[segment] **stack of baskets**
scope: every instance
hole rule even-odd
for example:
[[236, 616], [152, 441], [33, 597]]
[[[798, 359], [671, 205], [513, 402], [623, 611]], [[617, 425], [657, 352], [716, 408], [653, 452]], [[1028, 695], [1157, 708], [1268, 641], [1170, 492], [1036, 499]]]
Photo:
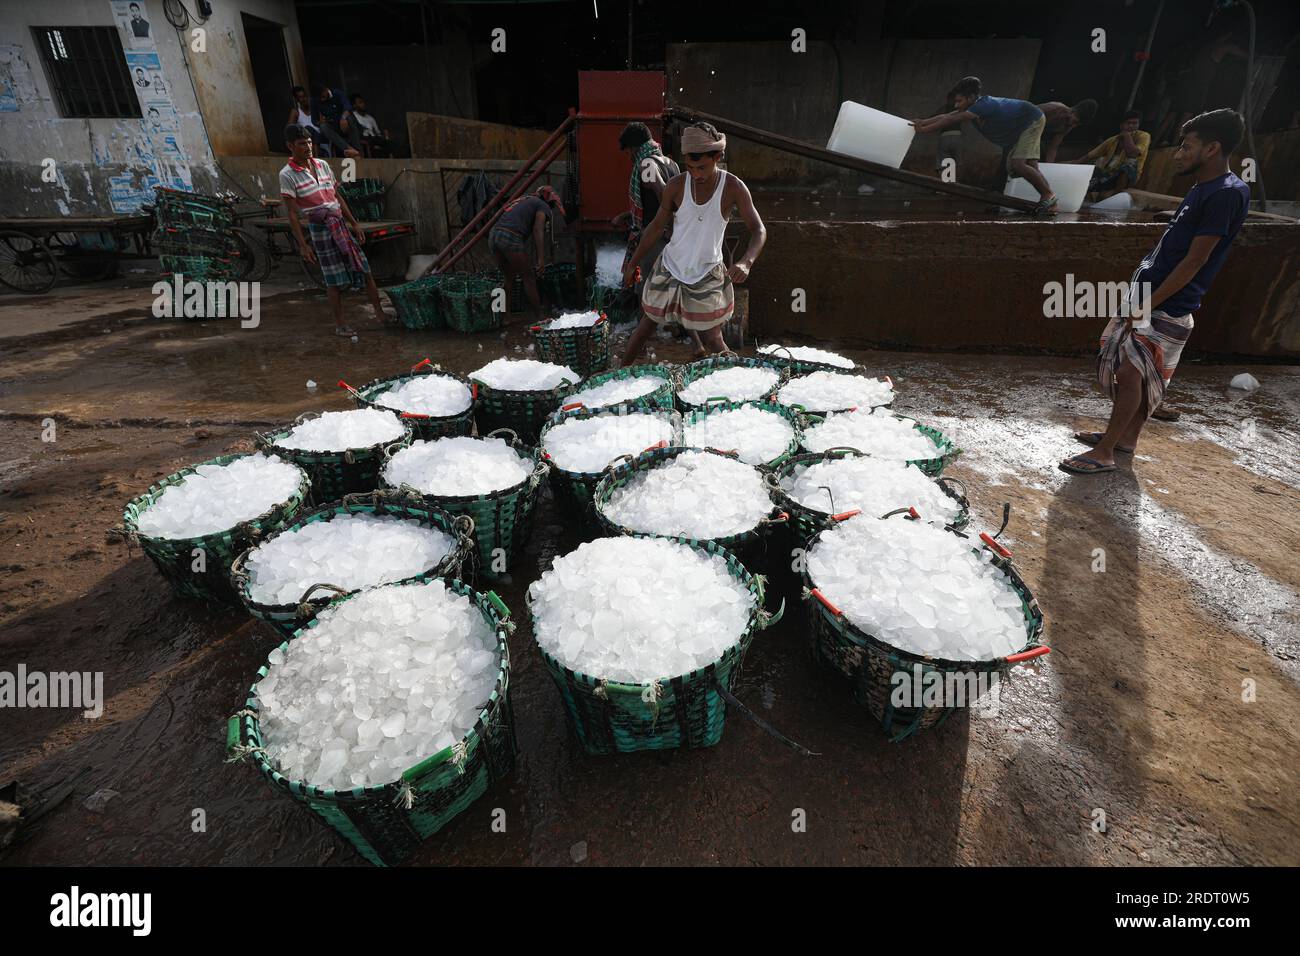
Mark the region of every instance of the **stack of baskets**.
[[441, 287], [448, 277], [440, 274], [419, 277], [413, 281], [385, 288], [386, 293], [392, 302], [399, 321], [405, 328], [412, 330], [441, 329], [446, 327], [445, 308], [441, 293]]
[[[157, 228], [152, 237], [153, 248], [159, 253], [164, 273], [202, 282], [213, 281], [232, 281], [239, 278], [245, 267], [240, 246], [234, 235], [236, 221], [233, 204], [223, 199], [156, 186], [155, 217]], [[201, 318], [222, 318], [226, 315], [202, 315]], [[176, 307], [173, 315], [184, 315], [184, 310]]]
[[358, 221], [375, 221], [383, 219], [385, 199], [387, 186], [382, 179], [367, 177], [348, 183], [339, 183], [339, 191]]

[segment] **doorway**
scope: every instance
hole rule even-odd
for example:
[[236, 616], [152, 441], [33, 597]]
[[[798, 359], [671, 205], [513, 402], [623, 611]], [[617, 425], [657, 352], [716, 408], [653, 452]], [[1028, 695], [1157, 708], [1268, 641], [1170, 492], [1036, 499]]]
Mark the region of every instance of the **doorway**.
[[246, 13], [241, 13], [255, 87], [262, 113], [269, 150], [273, 153], [285, 152], [282, 142], [284, 125], [290, 102], [291, 76], [283, 26]]

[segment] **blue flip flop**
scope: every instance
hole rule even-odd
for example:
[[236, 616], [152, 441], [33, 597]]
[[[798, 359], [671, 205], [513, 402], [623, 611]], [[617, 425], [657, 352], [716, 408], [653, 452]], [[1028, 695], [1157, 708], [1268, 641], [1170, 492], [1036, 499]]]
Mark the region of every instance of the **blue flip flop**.
[[[1083, 475], [1090, 475], [1118, 470], [1116, 464], [1104, 464], [1086, 456], [1078, 455], [1065, 460], [1059, 463], [1058, 467], [1067, 473]], [[1081, 467], [1070, 463], [1084, 463], [1093, 467]]]

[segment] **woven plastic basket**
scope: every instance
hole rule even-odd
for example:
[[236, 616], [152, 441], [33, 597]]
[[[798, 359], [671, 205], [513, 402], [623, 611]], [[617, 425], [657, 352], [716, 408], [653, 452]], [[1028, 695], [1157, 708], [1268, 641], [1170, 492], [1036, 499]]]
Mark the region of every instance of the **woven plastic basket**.
[[644, 409], [658, 408], [672, 411], [675, 407], [675, 393], [680, 384], [679, 373], [675, 367], [667, 364], [645, 364], [625, 367], [601, 373], [565, 388], [562, 395], [562, 409], [583, 408], [581, 391], [598, 386], [610, 381], [652, 376], [663, 379], [664, 383], [653, 391], [635, 399], [609, 405], [593, 406], [594, 409], [606, 410], [621, 407]]
[[782, 618], [785, 603], [771, 615], [764, 608], [764, 579], [749, 572], [735, 555], [713, 543], [682, 539], [676, 539], [700, 551], [724, 557], [731, 575], [743, 582], [756, 601], [741, 638], [718, 659], [702, 669], [644, 684], [628, 684], [610, 681], [569, 669], [539, 647], [540, 654], [559, 691], [569, 725], [589, 754], [600, 755], [648, 750], [709, 747], [718, 744], [724, 732], [728, 701], [745, 655], [758, 630], [772, 626]]
[[[699, 452], [716, 455], [738, 461], [736, 455], [711, 449], [704, 450], [677, 446], [661, 446], [649, 448], [634, 458], [626, 456], [610, 464], [593, 491], [593, 512], [599, 528], [604, 535], [643, 535], [642, 530], [620, 526], [606, 515], [605, 509], [614, 491], [634, 478], [637, 474], [654, 468], [673, 459], [684, 452]], [[752, 528], [741, 533], [708, 540], [737, 554], [748, 568], [761, 569], [767, 568], [768, 536], [773, 527], [788, 522], [788, 514], [774, 503], [769, 515], [761, 520]], [[674, 537], [666, 535], [645, 535], [659, 537]]]
[[775, 402], [775, 392], [787, 381], [788, 371], [769, 361], [730, 355], [721, 355], [695, 361], [681, 367], [681, 379], [675, 398], [678, 407], [683, 413], [719, 402], [725, 403], [733, 400], [725, 395], [707, 396], [703, 402], [690, 402], [681, 398], [680, 392], [695, 381], [715, 372], [734, 367], [759, 368], [770, 369], [778, 374], [778, 379], [770, 391], [756, 401]]
[[553, 262], [546, 265], [537, 280], [539, 291], [544, 300], [564, 309], [576, 309], [585, 306], [585, 290], [578, 285], [576, 277], [576, 265], [570, 262], [558, 263]]
[[562, 406], [564, 396], [571, 386], [564, 385], [548, 390], [511, 390], [494, 388], [471, 377], [470, 381], [477, 386], [475, 418], [480, 434], [507, 428], [526, 444], [535, 444], [548, 418]]
[[[786, 406], [770, 402], [719, 402], [687, 412], [683, 417], [683, 428], [699, 422], [710, 415], [714, 415], [720, 412], [740, 409], [750, 407], [777, 415], [787, 420], [795, 431], [791, 440], [781, 454], [768, 461], [761, 463], [761, 467], [771, 468], [778, 465], [792, 455], [798, 452], [805, 422], [804, 417], [797, 411]], [[735, 449], [717, 449], [725, 452]]]
[[388, 287], [383, 290], [392, 301], [399, 322], [406, 328], [411, 330], [442, 329], [446, 327], [445, 308], [441, 290], [444, 280], [444, 276], [434, 275], [419, 278], [410, 282]]
[[505, 312], [493, 311], [494, 290], [502, 286], [503, 281], [499, 274], [486, 276], [482, 275], [465, 276], [445, 273], [439, 286], [439, 292], [443, 305], [446, 326], [456, 332], [473, 333], [499, 330], [504, 320]]
[[178, 539], [155, 538], [138, 533], [138, 518], [170, 487], [176, 485], [202, 465], [224, 465], [247, 456], [237, 454], [223, 456], [185, 468], [156, 482], [145, 492], [130, 501], [125, 508], [121, 533], [129, 544], [138, 544], [178, 594], [210, 601], [238, 605], [239, 599], [229, 580], [231, 565], [238, 555], [283, 527], [296, 516], [310, 492], [310, 479], [300, 467], [300, 483], [290, 498], [257, 517], [226, 530], [194, 538]]
[[411, 442], [414, 432], [410, 419], [402, 419], [405, 434], [396, 440], [367, 447], [342, 451], [320, 452], [280, 447], [277, 442], [287, 436], [299, 423], [323, 413], [308, 413], [301, 416], [288, 426], [266, 435], [255, 434], [255, 445], [267, 454], [275, 454], [300, 466], [309, 474], [312, 482], [312, 503], [317, 505], [339, 500], [348, 495], [373, 491], [379, 487], [379, 472], [384, 460], [385, 448], [405, 447]]
[[631, 414], [659, 415], [673, 426], [674, 444], [679, 444], [682, 425], [681, 416], [673, 410], [637, 408], [619, 405], [606, 408], [587, 409], [583, 408], [571, 408], [558, 411], [550, 418], [541, 433], [538, 445], [543, 455], [551, 465], [550, 482], [555, 501], [572, 517], [580, 521], [588, 530], [595, 531], [599, 526], [595, 519], [593, 500], [595, 487], [607, 471], [585, 472], [568, 471], [555, 464], [546, 450], [546, 439], [549, 432], [562, 423], [576, 419], [581, 420], [604, 417], [624, 417]]
[[[839, 412], [853, 411], [857, 410], [857, 406], [848, 407], [839, 409], [808, 409], [801, 404], [795, 403], [783, 402], [779, 394], [773, 396], [773, 401], [786, 405], [807, 415], [819, 415], [823, 416]], [[873, 405], [872, 408], [887, 408], [892, 407], [895, 395], [891, 394], [890, 401], [879, 405]], [[878, 381], [886, 382], [893, 390], [893, 382], [891, 376], [886, 375], [877, 377]], [[852, 372], [842, 369], [818, 369], [822, 371], [831, 371], [841, 374], [863, 374], [856, 372]], [[787, 382], [799, 377], [799, 375], [791, 373]]]
[[[811, 508], [794, 500], [781, 485], [782, 481], [793, 474], [796, 469], [827, 460], [841, 459], [847, 457], [867, 457], [861, 451], [851, 448], [833, 448], [821, 453], [807, 453], [791, 456], [769, 471], [767, 477], [775, 499], [790, 516], [790, 526], [798, 545], [806, 547], [814, 537], [831, 523], [857, 513], [851, 509], [838, 514]], [[955, 478], [936, 478], [935, 481], [946, 495], [959, 503], [961, 511], [947, 527], [957, 530], [965, 528], [969, 521], [969, 506], [964, 483]], [[906, 507], [908, 503], [900, 502], [899, 507]]]
[[[907, 463], [914, 465], [930, 477], [940, 477], [947, 466], [963, 452], [953, 441], [936, 428], [916, 421], [905, 416], [893, 415], [898, 420], [912, 422], [914, 428], [933, 442], [941, 453], [937, 456], [921, 459], [908, 460]], [[806, 443], [806, 432], [827, 419], [825, 415], [805, 415], [805, 435], [801, 442], [802, 451], [811, 452]]]
[[588, 293], [587, 308], [602, 312], [607, 315], [611, 323], [619, 325], [637, 320], [640, 315], [640, 301], [634, 290], [609, 287], [598, 285], [593, 276], [588, 282]]
[[548, 323], [531, 326], [530, 330], [536, 343], [538, 358], [543, 361], [564, 365], [572, 369], [583, 379], [593, 374], [605, 371], [610, 364], [610, 324], [603, 313], [593, 326], [551, 330]]
[[[993, 553], [993, 563], [1006, 573], [1020, 599], [1026, 627], [1026, 644], [1016, 654], [987, 661], [952, 661], [922, 656], [891, 646], [855, 626], [815, 585], [804, 566], [804, 604], [810, 620], [814, 653], [817, 659], [852, 682], [858, 700], [884, 728], [894, 742], [941, 723], [957, 708], [948, 700], [944, 706], [895, 706], [896, 673], [905, 673], [911, 679], [948, 681], [960, 677], [968, 687], [967, 680], [996, 673], [999, 683], [1009, 680], [1012, 665], [1049, 653], [1042, 641], [1044, 618], [1033, 595], [1012, 564], [1011, 553], [986, 533], [980, 535], [980, 547]], [[924, 676], [937, 671], [937, 679]], [[968, 706], [975, 702], [968, 696]]]
[[[507, 638], [514, 628], [508, 610], [496, 593], [476, 593], [460, 580], [450, 580], [446, 586], [473, 601], [496, 636], [500, 663], [495, 685], [473, 728], [456, 744], [431, 755], [404, 772], [398, 780], [386, 785], [339, 790], [318, 787], [283, 776], [266, 761], [258, 714], [257, 682], [268, 673], [269, 664], [261, 667], [241, 711], [228, 719], [226, 745], [229, 762], [251, 759], [272, 786], [308, 808], [356, 848], [366, 860], [376, 865], [395, 865], [409, 858], [427, 839], [439, 831], [513, 769], [517, 752], [510, 695], [510, 662]], [[294, 640], [312, 640], [311, 624], [293, 635]]]
[[[471, 569], [474, 556], [473, 521], [432, 507], [419, 498], [395, 491], [386, 490], [355, 495], [297, 515], [275, 532], [265, 536], [260, 544], [280, 534], [292, 532], [310, 523], [330, 520], [342, 514], [369, 514], [398, 517], [446, 532], [455, 539], [455, 545], [439, 563], [404, 581], [420, 577], [461, 578]], [[312, 620], [329, 602], [344, 594], [355, 593], [325, 581], [314, 584], [295, 603], [274, 605], [257, 602], [251, 598], [247, 562], [255, 546], [239, 554], [230, 565], [231, 586], [239, 601], [252, 616], [267, 623], [284, 636], [289, 636]]]
[[[358, 407], [372, 407], [394, 412], [411, 424], [415, 438], [426, 440], [460, 435], [466, 436], [472, 433], [477, 392], [477, 386], [458, 374], [446, 370], [426, 358], [414, 366], [408, 374], [377, 379], [355, 389], [341, 381], [339, 384], [350, 392]], [[449, 416], [431, 416], [405, 411], [384, 403], [386, 392], [394, 387], [421, 376], [433, 374], [452, 378], [464, 384], [471, 394], [471, 404], [463, 411]]]
[[407, 496], [417, 496], [431, 507], [453, 515], [462, 515], [472, 518], [477, 572], [493, 579], [508, 571], [531, 537], [538, 494], [550, 467], [538, 450], [523, 443], [508, 429], [498, 429], [483, 437], [502, 437], [509, 441], [515, 450], [532, 461], [533, 467], [528, 477], [515, 485], [488, 494], [457, 496], [426, 495], [408, 486], [401, 486], [400, 493]]

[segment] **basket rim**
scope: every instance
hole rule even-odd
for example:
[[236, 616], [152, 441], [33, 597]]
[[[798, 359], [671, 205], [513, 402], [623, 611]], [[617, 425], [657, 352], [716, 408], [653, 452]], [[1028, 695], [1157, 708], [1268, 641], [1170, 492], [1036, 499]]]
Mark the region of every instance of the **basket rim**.
[[564, 411], [559, 409], [549, 417], [540, 432], [536, 447], [550, 464], [552, 472], [583, 479], [599, 479], [607, 468], [589, 472], [571, 470], [560, 467], [545, 449], [545, 441], [549, 432], [571, 420], [588, 419], [603, 417], [624, 418], [641, 415], [665, 419], [674, 427], [674, 438], [680, 437], [682, 424], [678, 411], [651, 406], [643, 407], [621, 403], [608, 406], [584, 407]]
[[[793, 510], [801, 510], [820, 518], [830, 519], [834, 514], [796, 501], [779, 483], [800, 464], [812, 465], [828, 460], [839, 460], [849, 457], [872, 458], [870, 454], [854, 448], [841, 446], [828, 449], [822, 452], [806, 452], [790, 456], [769, 469], [769, 473], [776, 482], [773, 489], [780, 503]], [[933, 482], [947, 495], [957, 501], [961, 508], [952, 526], [960, 528], [969, 524], [969, 501], [963, 496], [953, 492], [942, 482], [955, 479], [941, 478], [926, 474], [917, 461], [907, 461], [900, 464], [917, 468], [926, 480]], [[899, 463], [894, 459], [876, 459], [881, 461]]]
[[295, 461], [282, 459], [283, 463], [295, 468], [299, 473], [299, 485], [290, 497], [257, 516], [238, 523], [230, 528], [191, 538], [161, 538], [141, 533], [137, 530], [139, 516], [155, 503], [164, 491], [179, 484], [203, 465], [226, 465], [238, 459], [265, 453], [260, 450], [223, 455], [187, 466], [154, 482], [143, 492], [131, 499], [125, 507], [123, 514], [123, 529], [142, 543], [157, 544], [163, 548], [174, 549], [181, 547], [203, 547], [202, 541], [217, 540], [230, 533], [238, 531], [241, 525], [258, 525], [275, 517], [278, 510], [291, 506], [289, 513], [295, 513], [311, 491], [311, 478], [303, 467]]
[[519, 396], [534, 400], [551, 400], [561, 398], [566, 388], [582, 384], [584, 380], [578, 374], [575, 370], [567, 366], [560, 366], [577, 377], [573, 383], [564, 383], [551, 389], [505, 389], [488, 385], [480, 379], [474, 378], [472, 373], [467, 377], [470, 382], [478, 386], [481, 402], [483, 394]]
[[[484, 740], [482, 731], [496, 709], [506, 700], [509, 688], [510, 658], [508, 635], [513, 628], [508, 609], [494, 591], [479, 592], [458, 578], [449, 580], [433, 576], [422, 576], [363, 589], [333, 599], [329, 605], [349, 600], [366, 590], [382, 587], [400, 587], [426, 585], [436, 580], [459, 595], [468, 597], [480, 610], [496, 637], [499, 656], [497, 676], [487, 702], [480, 710], [472, 728], [454, 745], [423, 758], [408, 768], [395, 780], [380, 784], [343, 790], [318, 787], [305, 780], [293, 780], [273, 768], [262, 753], [253, 753], [257, 767], [271, 783], [287, 791], [334, 801], [364, 800], [390, 793], [412, 779], [453, 759], [458, 744], [465, 744], [467, 753]], [[256, 686], [269, 671], [269, 651], [268, 660], [259, 667], [257, 679], [249, 687], [243, 709], [258, 712]], [[247, 731], [253, 731], [257, 744], [261, 744], [260, 716], [253, 714], [238, 715], [241, 740]], [[274, 649], [285, 650], [293, 640], [309, 636], [309, 631], [318, 624], [319, 616], [310, 621]], [[507, 613], [502, 614], [490, 597], [496, 597]]]
[[[801, 573], [804, 590], [803, 601], [807, 605], [811, 602], [818, 606], [812, 609], [840, 628], [856, 643], [894, 654], [911, 662], [951, 670], [997, 670], [1008, 666], [1007, 656], [981, 661], [959, 661], [922, 655], [895, 646], [861, 629], [842, 612], [837, 617], [810, 593], [816, 586], [805, 560]], [[992, 555], [992, 562], [1007, 575], [1031, 618], [1025, 622], [1027, 642], [1010, 657], [1045, 645], [1041, 639], [1045, 629], [1045, 620], [1036, 598], [1010, 558], [1001, 556], [984, 542], [980, 540], [978, 547], [972, 547], [972, 551], [988, 550]], [[805, 553], [810, 553], [824, 532], [834, 530], [834, 526], [820, 530], [808, 543]], [[931, 526], [968, 540], [970, 535], [949, 526]]]
[[657, 398], [675, 401], [676, 377], [678, 373], [678, 367], [668, 363], [629, 366], [605, 370], [569, 386], [561, 397], [562, 401], [577, 397], [587, 387], [597, 387], [607, 382], [630, 378], [654, 377], [663, 379], [663, 383], [650, 391], [636, 397], [597, 406], [583, 406], [590, 409], [607, 409], [625, 405], [650, 402]]
[[[898, 420], [912, 422], [914, 429], [922, 432], [940, 450], [940, 454], [929, 458], [905, 459], [906, 464], [914, 464], [919, 467], [932, 466], [938, 463], [946, 463], [955, 459], [962, 451], [953, 439], [942, 432], [938, 427], [922, 422], [917, 419], [891, 411], [890, 416]], [[806, 413], [809, 423], [803, 433], [803, 437], [824, 423], [831, 414], [852, 414], [860, 409], [838, 411], [827, 413]], [[811, 454], [816, 452], [801, 441], [801, 447]], [[878, 408], [888, 406], [873, 406], [872, 411]], [[862, 452], [870, 457], [870, 452]], [[818, 417], [818, 421], [811, 420]]]
[[[396, 375], [376, 378], [365, 384], [351, 389], [354, 399], [363, 407], [370, 407], [393, 412], [403, 421], [430, 422], [434, 423], [454, 421], [473, 414], [476, 404], [473, 384], [465, 377], [435, 364], [425, 365], [423, 371], [413, 370]], [[442, 416], [433, 416], [385, 405], [375, 400], [372, 393], [381, 395], [398, 384], [428, 375], [437, 375], [455, 380], [464, 386], [470, 394], [470, 403], [462, 411]], [[420, 417], [413, 419], [406, 419], [402, 416], [408, 413]]]
[[405, 419], [390, 409], [382, 409], [393, 414], [403, 429], [403, 436], [366, 446], [326, 451], [315, 451], [303, 449], [290, 448], [276, 444], [277, 440], [284, 437], [300, 424], [334, 410], [309, 412], [302, 414], [289, 425], [267, 433], [255, 433], [255, 441], [262, 451], [273, 450], [282, 456], [311, 461], [343, 457], [350, 453], [355, 457], [360, 453], [371, 455], [381, 455], [384, 449], [396, 444], [408, 444], [414, 438], [414, 430], [409, 419]]
[[[313, 598], [305, 602], [301, 600], [282, 604], [265, 604], [253, 600], [249, 594], [249, 582], [245, 565], [251, 553], [274, 538], [319, 521], [330, 521], [342, 514], [381, 513], [378, 509], [405, 509], [418, 512], [435, 520], [427, 520], [408, 514], [404, 520], [416, 520], [434, 527], [452, 537], [454, 541], [453, 547], [433, 566], [399, 581], [382, 583], [403, 583], [422, 576], [443, 577], [452, 567], [462, 563], [469, 554], [471, 541], [455, 527], [461, 517], [432, 506], [427, 502], [405, 496], [383, 496], [372, 492], [368, 503], [339, 500], [325, 503], [306, 512], [297, 514], [280, 529], [240, 553], [232, 562], [230, 573], [231, 582], [243, 606], [256, 617], [265, 621], [278, 614], [292, 614], [296, 617], [298, 609], [305, 603], [321, 608], [329, 604], [332, 598]], [[384, 585], [370, 585], [346, 592], [350, 595], [370, 587]]]
[[773, 401], [755, 400], [717, 402], [703, 406], [693, 407], [682, 415], [683, 434], [686, 427], [712, 414], [724, 411], [733, 411], [748, 407], [752, 407], [768, 413], [777, 415], [787, 420], [793, 428], [793, 436], [783, 453], [754, 467], [771, 468], [796, 453], [802, 444], [803, 430], [803, 414], [787, 405], [782, 405]]
[[645, 450], [630, 460], [615, 459], [602, 473], [592, 492], [593, 508], [600, 526], [614, 534], [672, 539], [679, 538], [713, 543], [724, 549], [744, 543], [761, 534], [769, 522], [767, 518], [761, 519], [750, 529], [730, 535], [714, 538], [689, 538], [683, 535], [668, 535], [642, 531], [617, 524], [604, 513], [601, 496], [608, 497], [614, 487], [618, 487], [630, 480], [630, 475], [614, 485], [615, 477], [622, 477], [622, 469], [634, 474], [638, 471], [647, 471], [661, 464], [663, 460], [675, 458], [685, 452], [712, 454], [728, 459], [755, 472], [763, 483], [769, 501], [772, 505], [769, 516], [782, 510], [780, 503], [774, 500], [770, 486], [764, 476], [764, 469], [741, 461], [737, 455], [716, 449], [677, 445], [669, 445]]
[[679, 379], [674, 386], [674, 399], [685, 410], [693, 410], [709, 406], [710, 402], [694, 402], [683, 398], [680, 393], [691, 384], [711, 373], [735, 367], [766, 368], [776, 372], [778, 377], [770, 391], [755, 399], [733, 399], [726, 396], [725, 401], [752, 401], [775, 402], [777, 393], [789, 379], [789, 370], [769, 360], [737, 355], [714, 355], [679, 366]]
[[[809, 371], [827, 370], [850, 373], [866, 368], [859, 363], [838, 353], [833, 353], [853, 364], [847, 367], [813, 360], [795, 358], [790, 352], [790, 348], [796, 348], [802, 346], [790, 346], [783, 343], [778, 344], [756, 345], [755, 350], [756, 354], [768, 357], [773, 362], [784, 363], [791, 369], [805, 369]], [[787, 354], [783, 357], [774, 351], [765, 353], [764, 349], [785, 349]]]
[[[607, 680], [567, 667], [541, 646], [536, 637], [536, 626], [532, 627], [533, 644], [543, 657], [545, 662], [578, 681], [593, 686], [603, 685], [629, 694], [638, 693], [651, 686], [687, 682], [713, 673], [731, 657], [742, 655], [757, 634], [766, 624], [760, 625], [761, 615], [765, 614], [766, 583], [764, 577], [750, 571], [732, 551], [710, 539], [694, 539], [683, 536], [659, 536], [637, 532], [627, 535], [634, 538], [669, 540], [709, 554], [723, 557], [731, 574], [745, 583], [746, 588], [755, 598], [745, 629], [735, 643], [728, 646], [719, 657], [703, 667], [682, 674], [658, 678], [653, 681], [637, 684]], [[531, 604], [526, 603], [530, 620], [534, 620]], [[737, 575], [736, 568], [743, 572]]]

